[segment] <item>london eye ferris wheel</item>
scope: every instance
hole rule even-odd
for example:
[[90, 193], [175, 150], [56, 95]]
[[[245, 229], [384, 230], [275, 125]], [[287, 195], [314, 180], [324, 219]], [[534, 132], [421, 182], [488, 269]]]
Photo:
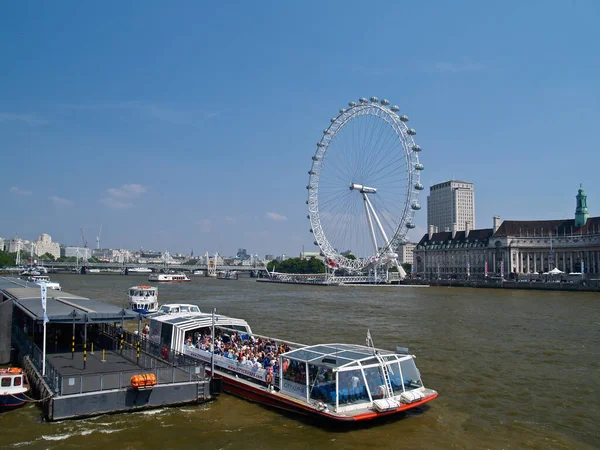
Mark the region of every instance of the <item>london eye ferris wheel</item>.
[[320, 249], [329, 267], [345, 269], [349, 273], [359, 274], [371, 269], [378, 270], [383, 267], [396, 266], [404, 274], [398, 263], [398, 246], [405, 242], [408, 230], [415, 228], [414, 215], [421, 207], [418, 201], [418, 193], [425, 188], [420, 182], [420, 171], [425, 168], [419, 161], [420, 147], [414, 142], [415, 130], [407, 126], [408, 116], [400, 114], [399, 106], [389, 104], [388, 99], [360, 98], [358, 102], [350, 102], [348, 108], [340, 109], [338, 114], [324, 131], [312, 160], [308, 185], [308, 214], [315, 243]]

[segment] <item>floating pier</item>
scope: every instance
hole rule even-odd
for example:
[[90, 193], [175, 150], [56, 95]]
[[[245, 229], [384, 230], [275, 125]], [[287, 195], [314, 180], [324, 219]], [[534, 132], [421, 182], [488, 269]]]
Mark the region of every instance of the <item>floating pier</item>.
[[[125, 332], [125, 322], [137, 322], [139, 331], [142, 318], [139, 314], [113, 305], [60, 291], [47, 290], [46, 350], [44, 359], [43, 313], [40, 286], [14, 278], [0, 278], [0, 324], [11, 324], [11, 343], [14, 350], [13, 355], [27, 373], [33, 393], [42, 407], [45, 418], [50, 421], [88, 417], [100, 414], [113, 413], [199, 402], [211, 399], [210, 384], [204, 363], [172, 353], [153, 345], [139, 333]], [[153, 383], [142, 387], [132, 385], [132, 376], [148, 374]], [[6, 347], [6, 342], [0, 342], [0, 347]]]

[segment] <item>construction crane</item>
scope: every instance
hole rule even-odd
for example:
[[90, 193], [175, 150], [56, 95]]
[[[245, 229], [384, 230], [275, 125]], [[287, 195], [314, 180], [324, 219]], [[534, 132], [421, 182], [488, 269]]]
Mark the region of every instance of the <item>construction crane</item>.
[[97, 238], [96, 236], [96, 241], [97, 249], [100, 249], [100, 238], [102, 231], [103, 224], [101, 224], [99, 232]]
[[85, 238], [84, 233], [82, 229], [80, 229], [83, 243], [84, 248], [87, 248], [87, 245], [88, 243]]

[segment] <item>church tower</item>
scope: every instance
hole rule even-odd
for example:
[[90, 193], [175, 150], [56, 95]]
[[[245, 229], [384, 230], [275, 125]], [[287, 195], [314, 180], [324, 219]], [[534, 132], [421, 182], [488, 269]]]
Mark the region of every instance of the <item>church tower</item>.
[[575, 214], [575, 222], [574, 224], [576, 228], [581, 227], [585, 225], [589, 216], [587, 205], [587, 196], [584, 191], [580, 183], [580, 188], [576, 197], [577, 203]]

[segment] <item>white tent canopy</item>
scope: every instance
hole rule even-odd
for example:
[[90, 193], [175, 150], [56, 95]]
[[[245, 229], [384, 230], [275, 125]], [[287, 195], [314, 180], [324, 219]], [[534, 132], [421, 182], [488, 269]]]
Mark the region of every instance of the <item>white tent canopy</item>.
[[564, 272], [555, 267], [555, 268], [548, 272], [546, 272], [546, 274], [553, 275], [563, 274]]

